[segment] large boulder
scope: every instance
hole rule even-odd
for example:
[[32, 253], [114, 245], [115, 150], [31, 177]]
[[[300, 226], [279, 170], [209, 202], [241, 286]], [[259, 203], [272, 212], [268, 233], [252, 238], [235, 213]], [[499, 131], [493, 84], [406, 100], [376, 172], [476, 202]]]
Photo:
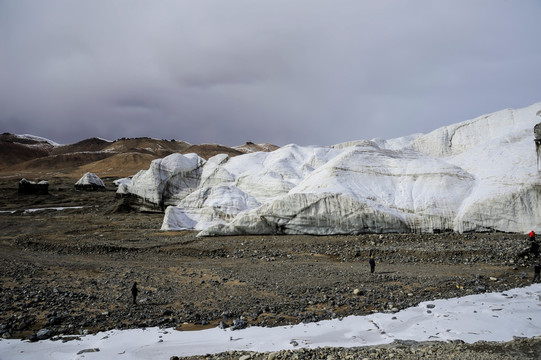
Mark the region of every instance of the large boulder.
[[43, 195], [48, 194], [48, 190], [49, 184], [47, 181], [40, 181], [37, 183], [23, 178], [19, 181], [18, 192], [18, 193], [25, 194], [32, 194]]
[[75, 183], [75, 187], [77, 190], [94, 191], [103, 191], [106, 189], [103, 182], [97, 175], [93, 173], [87, 172]]

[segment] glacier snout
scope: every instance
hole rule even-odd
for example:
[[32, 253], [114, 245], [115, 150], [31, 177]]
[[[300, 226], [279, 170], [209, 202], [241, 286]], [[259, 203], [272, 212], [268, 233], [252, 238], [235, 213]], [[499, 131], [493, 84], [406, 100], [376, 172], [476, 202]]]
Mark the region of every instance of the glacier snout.
[[428, 134], [390, 140], [358, 141], [327, 147], [288, 145], [271, 152], [258, 152], [231, 157], [221, 154], [205, 160], [194, 154], [185, 155], [175, 154], [153, 162], [149, 170], [142, 171], [134, 177], [127, 191], [151, 203], [168, 205], [162, 224], [162, 230], [196, 229], [201, 235], [264, 234], [351, 234], [371, 232], [491, 231], [526, 232], [537, 227], [541, 215], [540, 196], [541, 186], [533, 130], [540, 117], [535, 114], [541, 110], [541, 102], [518, 110], [505, 110], [439, 129]]

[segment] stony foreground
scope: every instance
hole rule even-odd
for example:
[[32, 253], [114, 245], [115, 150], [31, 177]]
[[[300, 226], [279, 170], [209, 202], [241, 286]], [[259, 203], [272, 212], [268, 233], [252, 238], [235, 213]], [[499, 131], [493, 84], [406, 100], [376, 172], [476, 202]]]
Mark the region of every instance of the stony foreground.
[[[378, 311], [397, 311], [424, 301], [492, 291], [502, 291], [531, 284], [534, 260], [520, 253], [530, 245], [526, 235], [494, 233], [472, 234], [401, 234], [342, 236], [251, 236], [197, 238], [193, 232], [162, 232], [158, 230], [163, 214], [120, 213], [112, 190], [93, 194], [78, 192], [69, 187], [53, 189], [45, 196], [19, 196], [14, 188], [2, 187], [0, 211], [0, 335], [5, 338], [49, 338], [61, 335], [77, 335], [105, 330], [157, 326], [189, 330], [220, 326], [272, 326], [315, 321], [349, 315], [363, 315]], [[266, 354], [222, 354], [207, 358], [298, 359], [385, 358], [441, 358], [462, 354], [461, 358], [512, 358], [518, 353], [520, 358], [540, 353], [539, 339], [526, 339], [504, 344], [403, 344], [355, 349], [324, 349]], [[131, 304], [130, 288], [134, 281], [138, 282], [140, 290], [136, 305]], [[71, 207], [66, 209], [23, 212], [24, 208]], [[369, 272], [368, 260], [371, 255], [377, 260], [375, 274]]]
[[479, 342], [474, 344], [430, 342], [398, 341], [388, 345], [353, 348], [326, 348], [289, 350], [266, 353], [242, 352], [230, 352], [211, 355], [187, 357], [180, 359], [237, 360], [284, 360], [288, 359], [311, 360], [337, 360], [344, 359], [348, 360], [367, 359], [440, 359], [473, 360], [534, 359], [539, 359], [541, 354], [541, 338], [533, 339], [518, 339], [507, 343]]

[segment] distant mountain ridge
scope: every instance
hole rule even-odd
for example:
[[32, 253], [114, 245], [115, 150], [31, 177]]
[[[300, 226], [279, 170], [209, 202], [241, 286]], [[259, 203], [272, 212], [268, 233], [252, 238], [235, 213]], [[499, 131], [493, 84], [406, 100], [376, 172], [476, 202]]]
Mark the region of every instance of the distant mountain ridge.
[[199, 156], [206, 159], [220, 153], [225, 153], [231, 157], [256, 151], [272, 151], [279, 148], [271, 144], [255, 144], [250, 142], [236, 147], [229, 147], [217, 144], [207, 144], [193, 145], [187, 142], [179, 140], [163, 140], [146, 137], [132, 138], [123, 138], [112, 141], [94, 137], [82, 140], [76, 143], [62, 145], [48, 139], [33, 135], [17, 135], [3, 132], [0, 136], [0, 177], [26, 177], [32, 179], [39, 178], [44, 179], [58, 177], [78, 178], [86, 172], [93, 172], [102, 177], [119, 177], [132, 176], [140, 170], [148, 168], [152, 160], [164, 157], [174, 153], [195, 153]]

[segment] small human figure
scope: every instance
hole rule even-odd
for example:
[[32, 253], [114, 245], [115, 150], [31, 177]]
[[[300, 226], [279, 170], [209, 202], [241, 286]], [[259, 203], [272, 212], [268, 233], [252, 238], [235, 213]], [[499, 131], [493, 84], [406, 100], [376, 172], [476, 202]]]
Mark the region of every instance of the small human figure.
[[541, 264], [539, 263], [537, 263], [534, 267], [534, 276], [533, 281], [534, 283], [539, 282], [541, 282], [541, 277], [540, 279], [541, 273]]
[[136, 298], [138, 293], [137, 282], [134, 282], [131, 288], [131, 291], [133, 300], [133, 304], [136, 304]]
[[532, 241], [530, 245], [530, 253], [533, 254], [534, 257], [538, 257], [539, 255], [539, 245], [536, 241]]
[[375, 269], [375, 261], [373, 257], [370, 257], [369, 263], [370, 265], [370, 269], [371, 273], [374, 273]]
[[539, 255], [539, 245], [536, 241], [535, 237], [535, 233], [532, 229], [529, 234], [530, 244], [530, 249], [529, 251], [534, 257], [538, 257]]

